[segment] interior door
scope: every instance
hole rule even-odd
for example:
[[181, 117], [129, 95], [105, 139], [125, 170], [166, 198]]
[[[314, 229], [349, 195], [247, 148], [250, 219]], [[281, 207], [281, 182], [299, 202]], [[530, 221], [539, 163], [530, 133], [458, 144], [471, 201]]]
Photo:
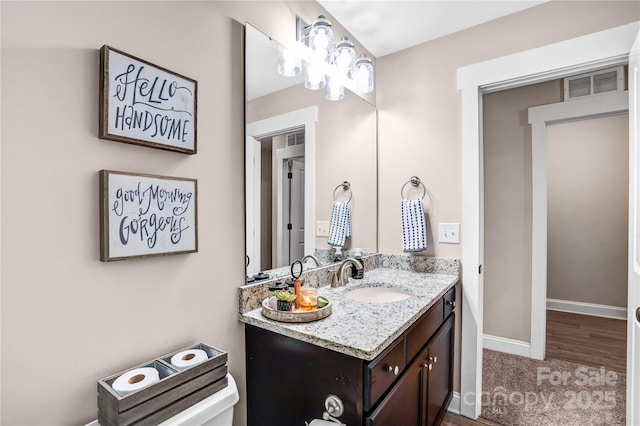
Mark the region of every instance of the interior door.
[[640, 109], [640, 35], [639, 32], [630, 54], [629, 65], [629, 96], [630, 174], [629, 197], [630, 201], [629, 228], [629, 258], [628, 303], [627, 379], [627, 416], [626, 421], [628, 425], [640, 425], [640, 265], [640, 145], [639, 141]]
[[285, 168], [286, 172], [283, 176], [284, 180], [283, 185], [283, 207], [284, 213], [283, 218], [284, 222], [282, 228], [285, 234], [283, 237], [283, 254], [282, 265], [290, 265], [296, 260], [300, 260], [304, 255], [304, 190], [305, 186], [304, 173], [305, 166], [304, 159], [295, 158], [285, 160]]

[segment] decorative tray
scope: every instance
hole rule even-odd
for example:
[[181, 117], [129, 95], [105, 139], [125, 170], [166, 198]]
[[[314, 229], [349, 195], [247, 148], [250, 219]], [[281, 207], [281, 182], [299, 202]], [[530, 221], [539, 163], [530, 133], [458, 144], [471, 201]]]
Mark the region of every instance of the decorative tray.
[[332, 313], [332, 304], [330, 300], [326, 306], [312, 310], [304, 311], [298, 309], [294, 309], [291, 311], [283, 311], [271, 308], [269, 305], [269, 298], [265, 298], [262, 303], [262, 315], [270, 319], [282, 322], [297, 323], [301, 323], [310, 322], [322, 319], [328, 316]]

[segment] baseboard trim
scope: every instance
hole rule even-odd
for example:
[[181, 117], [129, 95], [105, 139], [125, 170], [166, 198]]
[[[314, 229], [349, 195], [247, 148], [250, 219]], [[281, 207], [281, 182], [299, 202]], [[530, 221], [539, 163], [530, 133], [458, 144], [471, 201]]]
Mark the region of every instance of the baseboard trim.
[[460, 397], [460, 393], [454, 391], [450, 402], [448, 407], [448, 411], [459, 415], [460, 413], [460, 406], [461, 402]]
[[517, 340], [483, 334], [483, 348], [505, 353], [527, 357], [531, 357], [531, 347], [529, 343]]
[[579, 314], [626, 320], [627, 318], [627, 308], [614, 306], [595, 304], [588, 303], [553, 299], [547, 299], [546, 306], [548, 310], [552, 310]]

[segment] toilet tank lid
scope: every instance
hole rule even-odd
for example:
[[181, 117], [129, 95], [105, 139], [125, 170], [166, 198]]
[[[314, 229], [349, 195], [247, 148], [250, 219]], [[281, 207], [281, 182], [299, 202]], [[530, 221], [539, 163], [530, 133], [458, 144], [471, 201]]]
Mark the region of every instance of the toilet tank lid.
[[239, 400], [239, 395], [236, 382], [231, 374], [227, 372], [228, 386], [177, 414], [173, 417], [160, 424], [157, 426], [183, 424], [198, 424], [203, 423], [215, 417], [226, 410], [233, 407]]

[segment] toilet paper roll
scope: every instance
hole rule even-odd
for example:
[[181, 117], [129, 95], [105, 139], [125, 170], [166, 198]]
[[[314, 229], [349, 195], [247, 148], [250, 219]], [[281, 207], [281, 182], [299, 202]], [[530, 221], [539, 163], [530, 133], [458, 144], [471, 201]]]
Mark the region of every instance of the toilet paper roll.
[[207, 360], [208, 357], [205, 351], [198, 349], [193, 349], [189, 350], [182, 351], [172, 356], [171, 360], [171, 364], [175, 367], [181, 370], [195, 365]]
[[112, 388], [121, 395], [124, 396], [148, 386], [159, 381], [159, 373], [157, 369], [150, 367], [143, 367], [131, 370], [118, 377], [112, 384]]

